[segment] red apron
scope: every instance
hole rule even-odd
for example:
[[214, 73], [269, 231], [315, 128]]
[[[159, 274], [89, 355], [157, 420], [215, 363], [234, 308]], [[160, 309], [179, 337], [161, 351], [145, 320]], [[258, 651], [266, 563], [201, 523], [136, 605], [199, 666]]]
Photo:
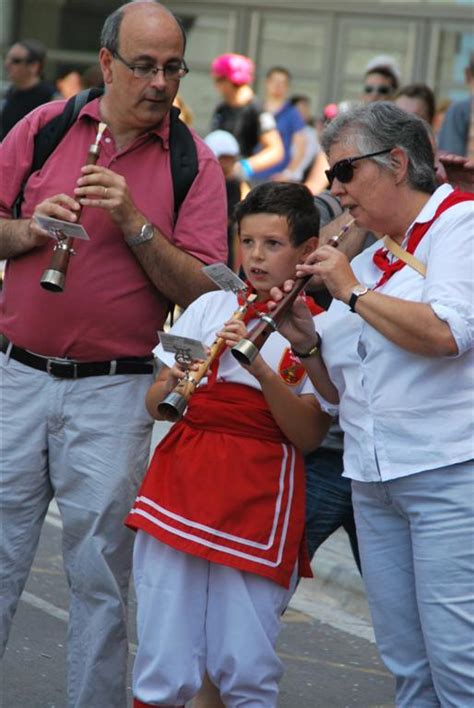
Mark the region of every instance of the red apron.
[[296, 562], [300, 560], [299, 574], [311, 578], [311, 572], [304, 545], [305, 497], [304, 465], [301, 453], [286, 439], [274, 420], [261, 392], [241, 384], [217, 383], [210, 390], [206, 387], [199, 388], [192, 396], [185, 416], [175, 425], [157, 447], [134, 505], [125, 522], [132, 529], [140, 529], [178, 550], [245, 571], [265, 576], [288, 588]]

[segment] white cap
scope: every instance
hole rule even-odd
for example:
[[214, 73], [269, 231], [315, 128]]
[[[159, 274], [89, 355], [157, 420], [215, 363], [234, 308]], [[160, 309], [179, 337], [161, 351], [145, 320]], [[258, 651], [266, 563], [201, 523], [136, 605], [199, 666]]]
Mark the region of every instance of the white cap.
[[365, 71], [366, 73], [375, 69], [380, 68], [384, 68], [390, 71], [394, 75], [398, 82], [402, 81], [401, 80], [401, 73], [399, 65], [397, 61], [393, 56], [381, 54], [374, 57], [367, 63]]
[[217, 158], [224, 155], [227, 156], [237, 157], [239, 155], [240, 151], [239, 145], [236, 139], [230, 132], [222, 130], [215, 130], [207, 135], [204, 139], [204, 141], [214, 153]]

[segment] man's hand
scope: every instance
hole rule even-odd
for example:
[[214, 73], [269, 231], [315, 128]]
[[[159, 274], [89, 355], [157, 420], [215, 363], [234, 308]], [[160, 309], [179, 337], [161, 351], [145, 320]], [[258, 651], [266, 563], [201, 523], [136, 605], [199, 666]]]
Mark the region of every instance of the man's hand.
[[86, 165], [81, 170], [82, 176], [78, 179], [77, 186], [74, 192], [76, 197], [82, 206], [102, 208], [108, 212], [111, 218], [125, 232], [134, 233], [143, 222], [143, 217], [137, 209], [131, 197], [127, 183], [124, 177], [104, 167], [93, 165]]
[[462, 156], [445, 152], [440, 152], [437, 157], [443, 167], [446, 174], [446, 180], [453, 186], [467, 192], [474, 192], [474, 161]]
[[31, 220], [28, 225], [27, 235], [32, 247], [41, 246], [51, 240], [47, 231], [42, 228], [35, 220], [35, 216], [40, 215], [58, 219], [74, 223], [77, 222], [77, 214], [80, 209], [80, 204], [68, 195], [64, 194], [59, 194], [45, 200], [36, 206]]

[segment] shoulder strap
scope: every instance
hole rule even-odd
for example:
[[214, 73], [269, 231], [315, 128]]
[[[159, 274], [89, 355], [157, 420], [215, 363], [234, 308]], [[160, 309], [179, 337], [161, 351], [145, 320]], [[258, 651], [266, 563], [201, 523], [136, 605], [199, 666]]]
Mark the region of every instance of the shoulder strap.
[[170, 152], [171, 168], [174, 197], [174, 219], [176, 223], [179, 210], [194, 180], [198, 173], [198, 158], [196, 145], [192, 133], [186, 125], [179, 117], [179, 109], [172, 107], [170, 114]]
[[99, 97], [103, 93], [103, 89], [91, 88], [80, 93], [70, 98], [65, 105], [63, 111], [45, 124], [38, 132], [34, 139], [34, 148], [32, 162], [30, 170], [24, 180], [19, 193], [13, 205], [13, 217], [18, 219], [21, 215], [21, 205], [23, 201], [24, 188], [29, 177], [32, 173], [39, 170], [53, 152], [71, 126], [77, 118], [84, 105], [95, 98]]
[[39, 170], [49, 157], [72, 125], [76, 120], [81, 110], [87, 103], [103, 94], [103, 89], [93, 88], [81, 92], [68, 100], [62, 112], [42, 127], [35, 137], [34, 152], [31, 173]]

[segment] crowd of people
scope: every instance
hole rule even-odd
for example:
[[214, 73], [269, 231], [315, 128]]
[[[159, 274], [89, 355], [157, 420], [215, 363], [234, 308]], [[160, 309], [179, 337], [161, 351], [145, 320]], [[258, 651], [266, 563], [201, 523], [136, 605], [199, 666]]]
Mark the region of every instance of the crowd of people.
[[[359, 101], [330, 104], [319, 121], [312, 118], [310, 96], [290, 93], [292, 74], [283, 66], [268, 67], [261, 100], [252, 88], [256, 68], [250, 58], [230, 52], [216, 57], [209, 70], [219, 99], [204, 137], [193, 130], [193, 114], [177, 92], [189, 69], [185, 59], [186, 35], [181, 22], [161, 3], [140, 0], [123, 5], [108, 16], [101, 31], [98, 68], [62, 67], [54, 87], [43, 80], [45, 49], [33, 40], [17, 41], [8, 51], [5, 63], [11, 84], [2, 105], [0, 159], [0, 257], [7, 262], [0, 306], [1, 457], [0, 494], [0, 645], [4, 651], [19, 599], [28, 577], [50, 500], [56, 498], [63, 524], [63, 557], [70, 593], [67, 702], [69, 708], [126, 708], [127, 600], [132, 567], [137, 599], [138, 648], [133, 670], [134, 708], [154, 706], [209, 708], [246, 706], [276, 708], [283, 666], [275, 648], [282, 616], [301, 577], [312, 577], [311, 562], [320, 545], [340, 526], [347, 531], [356, 564], [364, 580], [379, 652], [395, 679], [397, 708], [467, 707], [473, 703], [473, 430], [472, 423], [474, 118], [471, 99], [450, 105], [438, 137], [434, 91], [424, 84], [403, 84], [394, 59], [380, 55], [367, 64]], [[156, 340], [175, 304], [183, 311], [169, 332], [203, 342], [206, 357], [219, 342], [219, 350], [188, 402], [187, 410], [149, 457], [153, 421], [162, 419], [159, 402], [203, 365], [202, 359], [178, 360]], [[217, 292], [201, 266], [224, 262], [246, 281], [247, 292]], [[66, 253], [63, 293], [40, 287], [40, 277]], [[272, 313], [294, 288], [294, 279], [312, 278], [278, 318]], [[270, 328], [261, 347], [250, 342], [252, 327], [265, 320]], [[248, 362], [232, 354], [244, 341], [256, 351]], [[87, 239], [67, 239], [64, 234], [80, 222]], [[39, 165], [38, 144], [56, 135]], [[465, 80], [473, 91], [474, 55]]]

